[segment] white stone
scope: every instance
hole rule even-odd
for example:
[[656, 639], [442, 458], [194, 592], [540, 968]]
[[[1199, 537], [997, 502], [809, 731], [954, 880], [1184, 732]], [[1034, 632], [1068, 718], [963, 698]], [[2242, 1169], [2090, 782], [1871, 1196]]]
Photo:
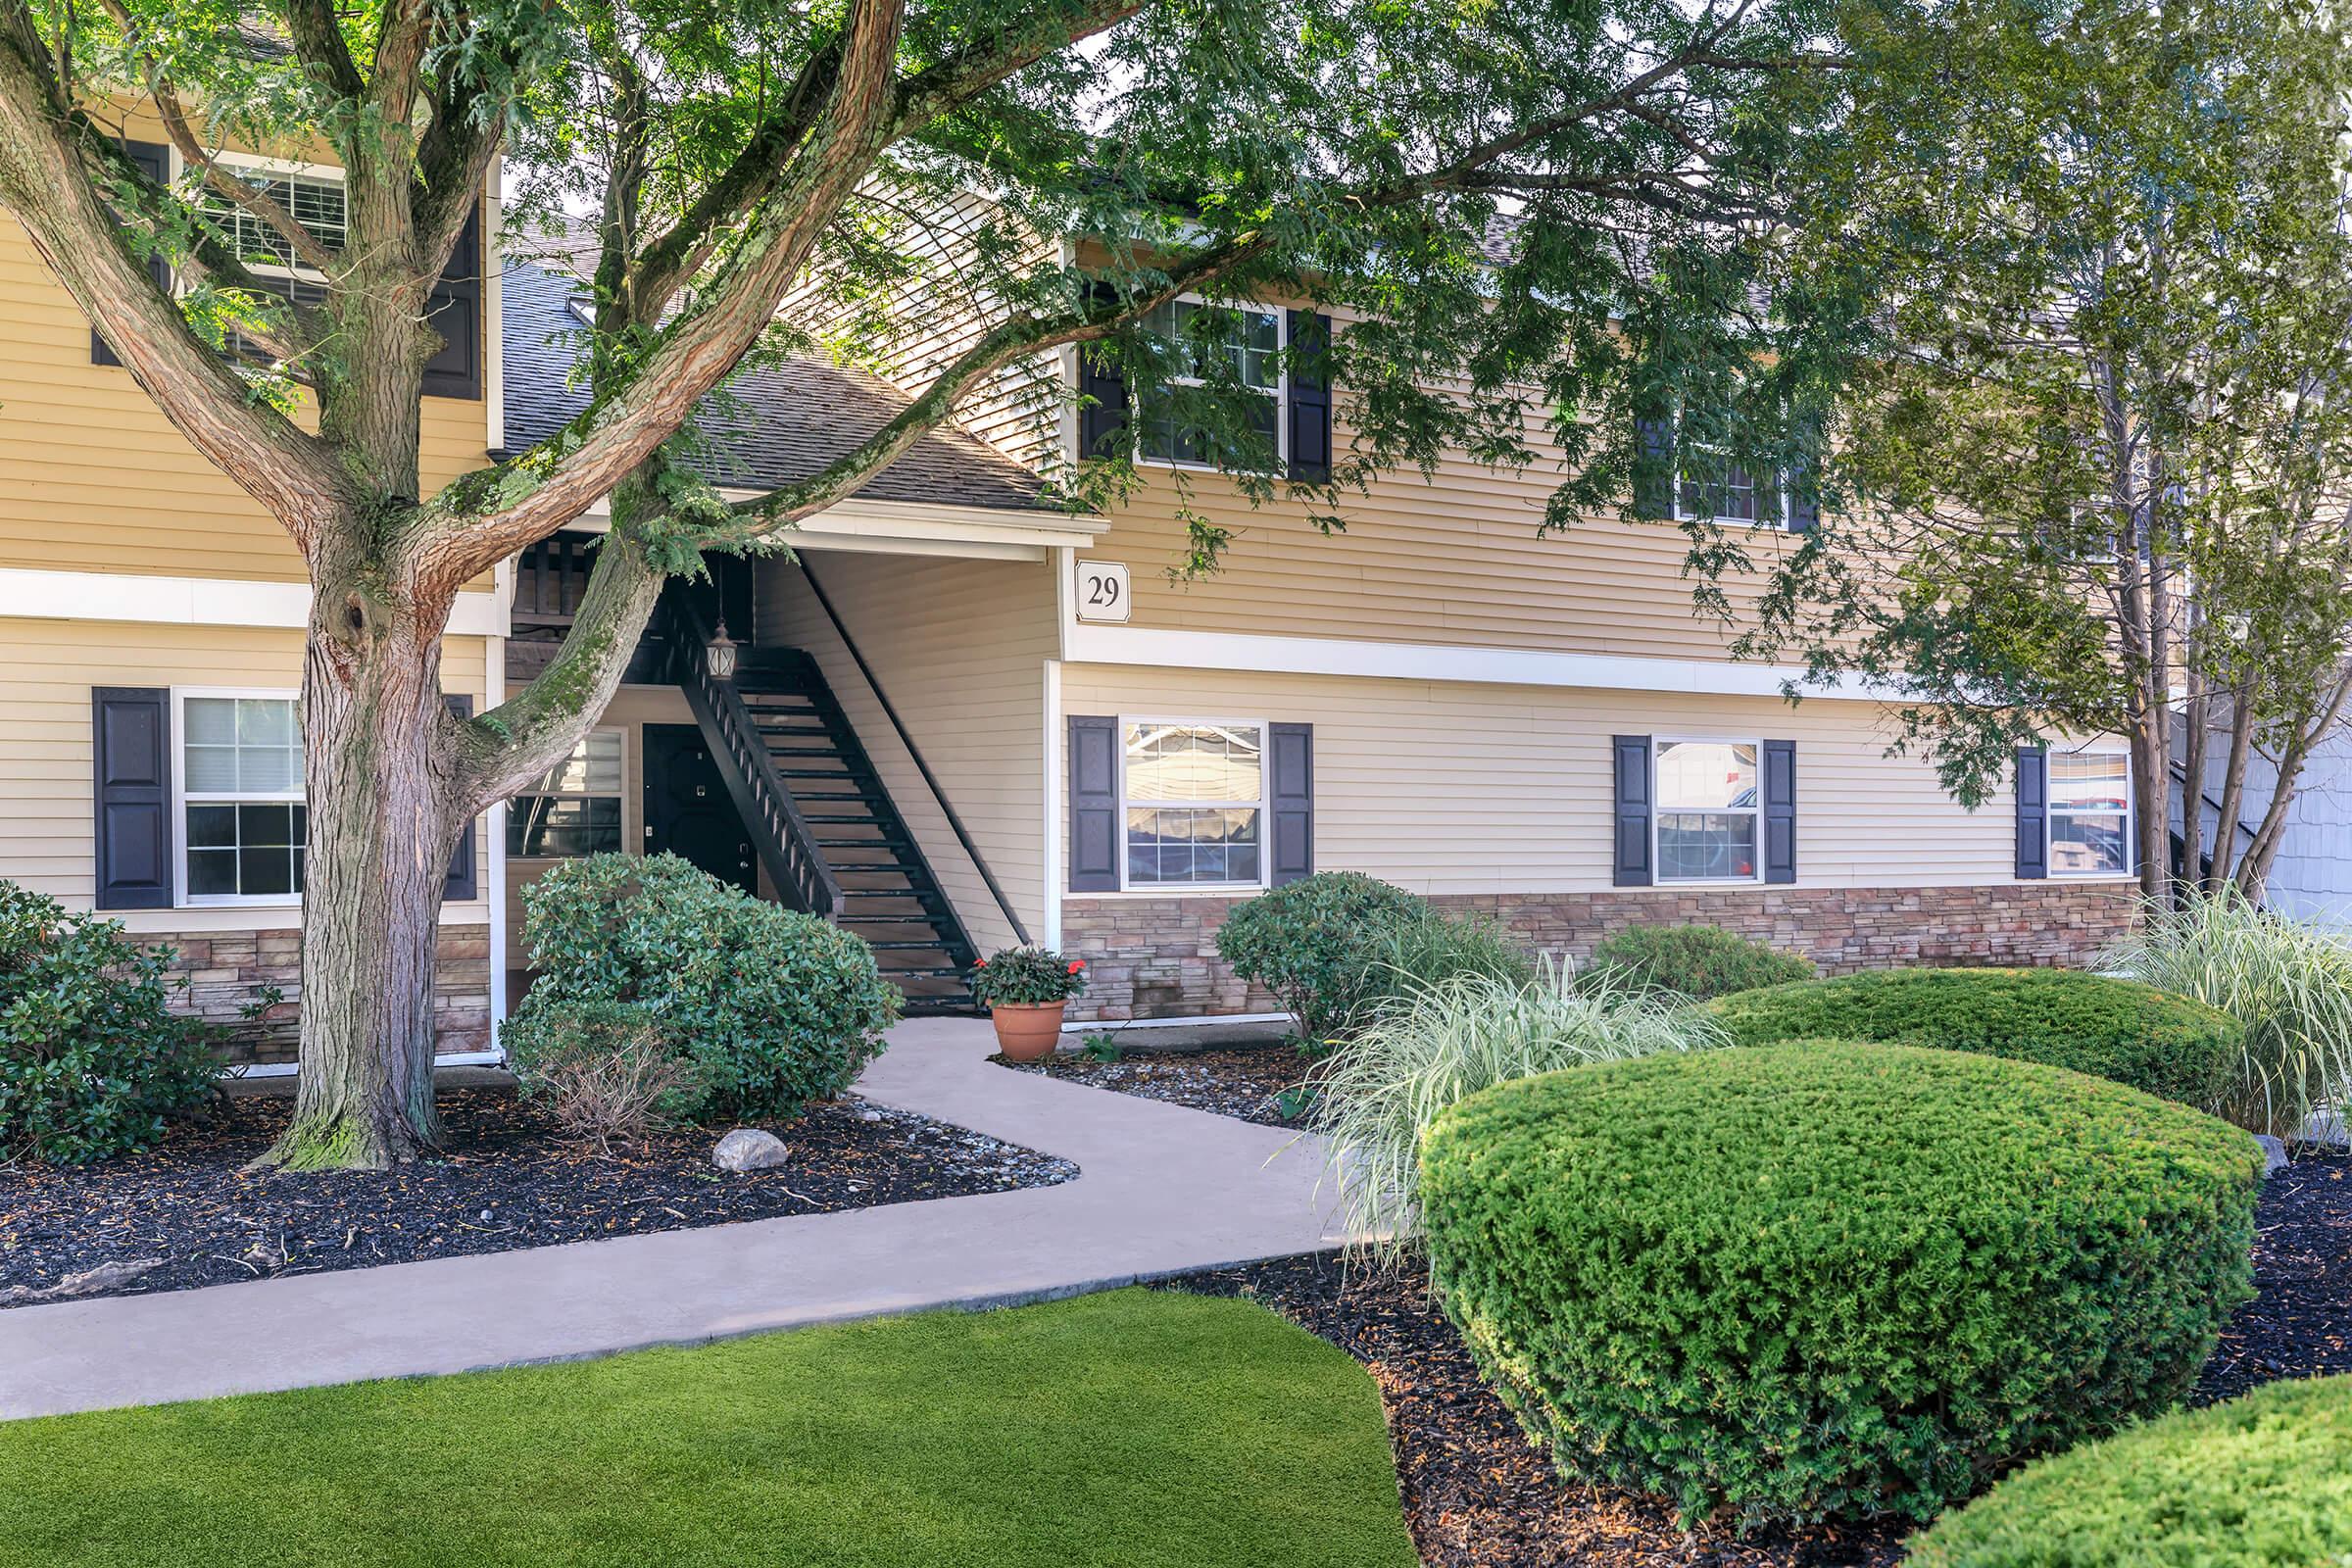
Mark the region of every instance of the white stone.
[[2255, 1141], [2263, 1149], [2266, 1158], [2266, 1177], [2285, 1167], [2288, 1162], [2285, 1147], [2281, 1139], [2267, 1135], [2256, 1135]]
[[787, 1163], [788, 1147], [773, 1134], [760, 1129], [737, 1128], [724, 1136], [715, 1147], [711, 1158], [714, 1165], [723, 1170], [744, 1172], [777, 1167]]

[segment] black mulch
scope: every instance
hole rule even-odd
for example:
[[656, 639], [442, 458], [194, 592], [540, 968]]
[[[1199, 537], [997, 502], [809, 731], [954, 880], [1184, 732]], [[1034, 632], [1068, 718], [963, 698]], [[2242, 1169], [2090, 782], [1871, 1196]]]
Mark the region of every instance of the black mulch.
[[0, 1165], [0, 1298], [12, 1286], [41, 1287], [108, 1263], [160, 1256], [162, 1265], [106, 1295], [153, 1293], [255, 1279], [1049, 1185], [1077, 1175], [1070, 1163], [920, 1116], [848, 1101], [813, 1106], [802, 1119], [772, 1127], [791, 1152], [784, 1167], [741, 1174], [721, 1173], [709, 1163], [717, 1131], [679, 1130], [605, 1155], [562, 1147], [543, 1118], [503, 1089], [445, 1090], [440, 1103], [450, 1136], [449, 1156], [390, 1173], [251, 1176], [240, 1168], [269, 1147], [287, 1121], [290, 1100], [240, 1096], [203, 1119], [176, 1125], [155, 1152], [74, 1170]]
[[[1371, 1370], [1387, 1405], [1408, 1523], [1428, 1568], [1855, 1568], [1899, 1562], [1902, 1529], [1835, 1527], [1737, 1540], [1706, 1532], [1687, 1537], [1667, 1508], [1626, 1495], [1564, 1486], [1493, 1392], [1479, 1379], [1459, 1338], [1429, 1301], [1420, 1271], [1382, 1276], [1345, 1272], [1336, 1256], [1324, 1254], [1201, 1273], [1168, 1283], [1175, 1290], [1255, 1298], [1349, 1352]], [[2260, 1201], [2256, 1262], [2259, 1298], [2239, 1312], [2193, 1398], [2204, 1403], [2275, 1379], [2352, 1371], [2352, 1159], [2308, 1156], [2270, 1181]]]
[[1186, 1052], [1164, 1051], [1128, 1054], [1116, 1062], [1098, 1061], [1077, 1054], [1063, 1053], [1038, 1063], [1001, 1063], [1014, 1068], [1277, 1127], [1298, 1126], [1298, 1118], [1284, 1111], [1304, 1109], [1282, 1096], [1305, 1080], [1313, 1065], [1287, 1043]]

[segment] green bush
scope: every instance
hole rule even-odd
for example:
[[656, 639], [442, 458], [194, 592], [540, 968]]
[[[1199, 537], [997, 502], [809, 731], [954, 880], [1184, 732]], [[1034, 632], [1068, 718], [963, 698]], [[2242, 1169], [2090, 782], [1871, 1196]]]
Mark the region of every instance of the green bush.
[[25, 1157], [58, 1163], [81, 1163], [149, 1147], [163, 1135], [167, 1117], [208, 1099], [222, 1070], [215, 1029], [169, 1009], [171, 950], [139, 946], [125, 938], [122, 923], [68, 912], [54, 900], [0, 880], [0, 1157]]
[[752, 898], [673, 856], [597, 855], [549, 869], [525, 894], [525, 943], [538, 975], [516, 1015], [527, 1019], [547, 1008], [592, 1001], [641, 1004], [652, 1012], [668, 1047], [696, 1064], [709, 1089], [701, 1113], [708, 1117], [777, 1118], [795, 1115], [810, 1101], [837, 1096], [879, 1052], [901, 1004], [863, 941], [822, 919]]
[[1800, 956], [1785, 953], [1715, 925], [1637, 925], [1616, 931], [1597, 945], [1589, 961], [1592, 971], [1617, 971], [1640, 984], [1703, 1001], [1726, 994], [1808, 979], [1816, 973], [1814, 963]]
[[1523, 987], [1536, 980], [1536, 964], [1525, 952], [1508, 940], [1494, 921], [1480, 915], [1449, 916], [1433, 908], [1422, 916], [1386, 930], [1378, 941], [1367, 945], [1361, 961], [1367, 966], [1353, 1022], [1359, 1027], [1393, 998], [1406, 997], [1460, 976], [1482, 977], [1507, 987]]
[[2178, 906], [2143, 901], [2135, 930], [2103, 955], [2102, 963], [2165, 990], [2218, 1007], [2245, 1025], [2244, 1043], [2219, 1112], [2251, 1131], [2297, 1138], [2313, 1110], [2352, 1101], [2352, 949], [2332, 930], [2266, 912], [2232, 890], [2218, 894], [2185, 893]]
[[658, 1127], [695, 1119], [709, 1097], [709, 1084], [701, 1066], [666, 1041], [658, 1018], [649, 1004], [586, 998], [548, 1004], [517, 1015], [501, 1031], [501, 1042], [522, 1097], [543, 1103], [567, 1138], [609, 1152], [613, 1140], [639, 1140]]
[[1915, 1568], [2304, 1568], [2352, 1563], [2352, 1376], [2276, 1383], [2236, 1400], [2157, 1421], [2028, 1467], [1912, 1542], [1908, 1561]]
[[1706, 1004], [1741, 1045], [1811, 1037], [1901, 1043], [2036, 1061], [2085, 1072], [2205, 1110], [2220, 1106], [2241, 1053], [2242, 1028], [2214, 1008], [2131, 981], [2061, 969], [1912, 969], [1875, 971], [1733, 994]]
[[1496, 1086], [1441, 1115], [1424, 1141], [1420, 1195], [1435, 1283], [1479, 1364], [1568, 1476], [1671, 1498], [1690, 1521], [1720, 1510], [1738, 1525], [1887, 1515], [1925, 1521], [2013, 1465], [2167, 1408], [2190, 1387], [2232, 1308], [2251, 1297], [2249, 1253], [2261, 1152], [2245, 1134], [2204, 1114], [2081, 1073], [1984, 1055], [1850, 1043], [1797, 1042], [1583, 1067]]
[[1242, 978], [1266, 986], [1293, 1016], [1302, 1041], [1319, 1044], [1345, 1032], [1374, 999], [1388, 992], [1389, 982], [1374, 960], [1398, 929], [1435, 917], [1425, 899], [1359, 873], [1320, 872], [1253, 898], [1232, 909], [1217, 933], [1218, 953]]

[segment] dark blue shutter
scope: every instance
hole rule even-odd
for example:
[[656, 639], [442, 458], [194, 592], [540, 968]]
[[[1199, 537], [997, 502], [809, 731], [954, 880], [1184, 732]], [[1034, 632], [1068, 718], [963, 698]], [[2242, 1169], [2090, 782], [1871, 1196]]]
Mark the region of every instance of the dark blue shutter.
[[100, 909], [162, 908], [172, 906], [173, 888], [170, 696], [168, 688], [93, 688], [95, 903]]
[[2016, 829], [2015, 852], [2016, 876], [2021, 879], [2047, 878], [2047, 753], [2039, 747], [2020, 747], [2016, 754]]
[[[1082, 403], [1079, 417], [1081, 459], [1121, 456], [1129, 416], [1128, 388], [1118, 367], [1100, 359], [1095, 346], [1081, 345], [1078, 352], [1078, 391], [1092, 403]], [[1112, 302], [1113, 292], [1107, 284], [1092, 284], [1089, 295], [1098, 308]]]
[[1791, 532], [1810, 532], [1818, 526], [1819, 514], [1818, 475], [1810, 462], [1800, 462], [1788, 477], [1787, 529]]
[[[475, 819], [468, 819], [457, 845], [447, 873], [443, 895], [444, 902], [470, 901], [478, 896], [477, 873], [477, 825]], [[452, 713], [463, 720], [471, 716], [473, 701], [469, 695], [444, 694], [444, 700]]]
[[[122, 142], [122, 151], [146, 175], [160, 184], [169, 180], [169, 153], [165, 145], [140, 141]], [[95, 365], [120, 366], [122, 362], [93, 328], [91, 335], [91, 360]], [[159, 290], [169, 294], [172, 284], [171, 270], [167, 262], [159, 256], [149, 258], [150, 274]], [[151, 906], [119, 906], [129, 908]]]
[[1275, 723], [1270, 726], [1269, 805], [1272, 812], [1270, 880], [1275, 887], [1309, 877], [1314, 872], [1313, 754], [1312, 725], [1303, 723]]
[[1635, 515], [1642, 519], [1670, 520], [1675, 516], [1675, 489], [1674, 435], [1671, 420], [1646, 418], [1636, 421]]
[[1067, 720], [1069, 760], [1069, 890], [1073, 892], [1105, 892], [1118, 890], [1119, 820], [1119, 761], [1117, 721], [1114, 717], [1070, 715]]
[[426, 322], [442, 338], [442, 345], [424, 365], [421, 390], [425, 395], [471, 399], [483, 396], [482, 310], [482, 252], [478, 204], [454, 248], [448, 265], [428, 300]]
[[1329, 479], [1332, 457], [1332, 416], [1327, 355], [1331, 329], [1329, 317], [1311, 312], [1289, 312], [1289, 340], [1294, 351], [1289, 386], [1289, 472], [1294, 479], [1320, 481]]
[[1795, 803], [1794, 741], [1767, 740], [1762, 743], [1762, 817], [1764, 876], [1765, 883], [1787, 884], [1795, 882]]
[[1614, 886], [1646, 886], [1652, 884], [1652, 792], [1651, 741], [1649, 736], [1616, 736], [1613, 740], [1615, 783], [1614, 796]]

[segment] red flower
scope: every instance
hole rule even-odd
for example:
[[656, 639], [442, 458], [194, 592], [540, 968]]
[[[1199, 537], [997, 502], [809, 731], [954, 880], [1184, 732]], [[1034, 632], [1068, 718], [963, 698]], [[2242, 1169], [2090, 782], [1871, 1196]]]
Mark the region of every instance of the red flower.
[[1074, 960], [1069, 963], [1067, 973], [1076, 974], [1082, 971], [1084, 964], [1082, 960]]
[[974, 966], [976, 968], [987, 966], [988, 960], [984, 958], [975, 959]]

